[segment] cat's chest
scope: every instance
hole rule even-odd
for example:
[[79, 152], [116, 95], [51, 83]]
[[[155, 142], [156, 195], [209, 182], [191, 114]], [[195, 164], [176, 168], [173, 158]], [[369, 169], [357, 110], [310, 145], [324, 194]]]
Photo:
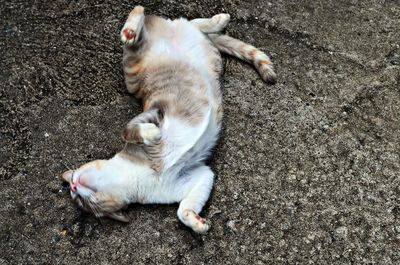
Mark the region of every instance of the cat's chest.
[[168, 56], [168, 55], [174, 58], [178, 58], [183, 56], [190, 50], [188, 44], [189, 40], [182, 39], [178, 39], [177, 35], [172, 37], [168, 39], [164, 38], [155, 40], [151, 47], [150, 51], [150, 55], [161, 56]]
[[134, 197], [135, 202], [142, 204], [155, 203], [173, 203], [177, 201], [176, 194], [175, 189], [176, 191], [176, 182], [173, 177], [169, 178], [166, 176], [154, 176], [144, 179], [144, 178], [139, 181], [137, 188], [137, 192]]
[[150, 40], [151, 45], [149, 55], [155, 59], [163, 57], [170, 57], [174, 59], [180, 59], [186, 62], [200, 62], [203, 58], [207, 57], [207, 48], [205, 44], [205, 36], [190, 24], [190, 22], [182, 20], [170, 22], [167, 32], [161, 36], [156, 36]]

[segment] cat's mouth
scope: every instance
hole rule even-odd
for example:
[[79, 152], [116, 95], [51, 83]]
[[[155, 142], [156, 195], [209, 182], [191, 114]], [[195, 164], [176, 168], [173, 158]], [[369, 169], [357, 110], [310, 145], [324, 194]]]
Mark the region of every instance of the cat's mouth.
[[104, 216], [103, 215], [100, 211], [99, 207], [98, 207], [94, 204], [90, 198], [81, 196], [79, 193], [75, 193], [73, 200], [78, 206], [80, 208], [86, 211], [94, 214], [98, 217]]
[[83, 197], [82, 197], [78, 194], [77, 193], [74, 199], [73, 199], [76, 204], [81, 208], [85, 209], [86, 211], [86, 208], [84, 206], [85, 201]]
[[93, 213], [96, 217], [100, 217], [104, 215], [103, 210], [102, 212], [101, 206], [96, 203], [95, 196], [95, 191], [92, 190], [84, 186], [79, 184], [79, 178], [77, 178], [77, 182], [70, 183], [71, 195], [73, 200], [78, 206], [80, 208], [88, 212]]
[[87, 186], [82, 180], [81, 176], [76, 173], [76, 171], [71, 171], [66, 172], [63, 176], [64, 180], [68, 182], [70, 186], [71, 196], [74, 202], [82, 209], [89, 212], [93, 213], [97, 216], [102, 216], [101, 212], [99, 208], [93, 201], [93, 197], [96, 192], [93, 188]]

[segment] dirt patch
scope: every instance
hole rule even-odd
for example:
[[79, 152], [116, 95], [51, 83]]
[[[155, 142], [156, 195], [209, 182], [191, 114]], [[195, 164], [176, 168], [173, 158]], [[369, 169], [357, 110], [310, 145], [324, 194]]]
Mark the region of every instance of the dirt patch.
[[278, 75], [278, 84], [271, 86], [263, 83], [253, 68], [232, 58], [225, 58], [224, 97], [225, 118], [223, 136], [211, 162], [217, 176], [214, 191], [204, 215], [211, 219], [212, 227], [206, 236], [195, 235], [178, 222], [176, 215], [177, 206], [131, 206], [127, 213], [134, 222], [124, 225], [108, 220], [99, 220], [78, 210], [70, 201], [67, 187], [62, 185], [59, 175], [69, 167], [74, 167], [90, 160], [111, 157], [122, 145], [120, 136], [122, 125], [141, 111], [140, 104], [125, 92], [121, 64], [122, 51], [118, 34], [125, 18], [136, 3], [123, 1], [9, 1], [1, 5], [0, 62], [0, 151], [0, 264], [281, 264], [286, 263], [346, 264], [351, 263], [398, 264], [400, 260], [398, 248], [400, 237], [400, 168], [399, 164], [400, 70], [400, 7], [396, 1], [238, 1], [166, 1], [141, 1], [149, 13], [173, 17], [209, 17], [215, 13], [228, 12], [232, 17], [227, 33], [257, 46], [272, 56]]

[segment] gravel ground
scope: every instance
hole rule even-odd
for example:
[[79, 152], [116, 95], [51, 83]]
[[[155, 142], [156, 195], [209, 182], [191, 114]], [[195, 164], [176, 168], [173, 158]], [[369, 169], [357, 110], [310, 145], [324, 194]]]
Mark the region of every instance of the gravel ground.
[[[400, 122], [400, 2], [395, 0], [358, 1], [338, 0], [295, 1], [186, 0], [124, 1], [45, 1], [7, 0], [0, 5], [0, 125], [0, 264], [400, 264]], [[127, 212], [132, 222], [125, 225], [108, 219], [97, 219], [78, 210], [71, 201], [67, 187], [61, 183], [60, 174], [69, 167], [75, 167], [90, 160], [110, 157], [123, 146], [120, 136], [122, 126], [140, 111], [140, 103], [126, 93], [121, 66], [122, 51], [118, 34], [128, 13], [137, 3], [147, 7], [147, 13], [176, 17], [208, 17], [221, 12], [231, 13], [232, 20], [227, 30], [228, 34], [253, 44], [272, 56], [279, 77], [276, 85], [265, 85], [252, 67], [235, 59], [224, 57], [224, 131], [219, 145], [210, 162], [217, 176], [213, 193], [203, 214], [210, 219], [212, 226], [208, 234], [203, 236], [195, 235], [176, 219], [177, 205], [132, 205]]]

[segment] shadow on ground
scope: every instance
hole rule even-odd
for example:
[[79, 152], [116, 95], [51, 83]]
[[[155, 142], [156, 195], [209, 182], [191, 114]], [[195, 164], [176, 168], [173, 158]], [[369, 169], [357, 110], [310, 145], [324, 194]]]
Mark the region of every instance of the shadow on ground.
[[225, 58], [224, 97], [225, 116], [223, 137], [211, 163], [217, 175], [214, 192], [204, 213], [212, 221], [212, 228], [206, 236], [195, 236], [177, 221], [175, 216], [176, 206], [131, 206], [127, 213], [133, 221], [126, 225], [108, 220], [98, 220], [79, 211], [72, 203], [66, 187], [61, 184], [60, 175], [68, 167], [74, 167], [96, 158], [109, 158], [123, 146], [120, 138], [121, 126], [140, 111], [140, 105], [125, 92], [121, 67], [121, 49], [118, 33], [127, 14], [137, 2], [127, 1], [16, 1], [7, 1], [1, 5], [0, 61], [1, 161], [0, 204], [0, 264], [307, 264], [400, 264], [400, 222], [399, 134], [400, 8], [397, 1], [242, 1], [238, 0], [214, 1], [141, 1], [149, 13], [177, 17], [207, 17], [220, 12], [229, 12], [233, 18], [227, 32], [233, 36], [251, 43], [272, 55], [279, 77], [277, 85], [269, 86], [261, 81], [254, 69], [232, 58]]

